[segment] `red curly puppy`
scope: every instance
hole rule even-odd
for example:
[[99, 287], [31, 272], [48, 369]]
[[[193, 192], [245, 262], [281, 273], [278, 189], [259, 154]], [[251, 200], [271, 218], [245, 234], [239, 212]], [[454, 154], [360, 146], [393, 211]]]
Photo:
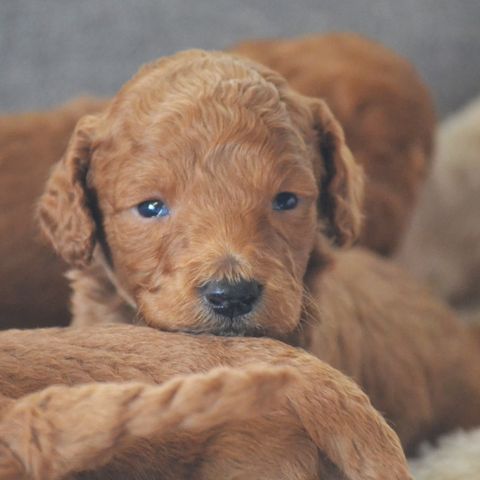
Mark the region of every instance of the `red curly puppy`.
[[[366, 221], [362, 229], [359, 243], [382, 253], [391, 253], [401, 238], [429, 162], [429, 156], [433, 118], [431, 102], [428, 94], [411, 65], [391, 51], [362, 37], [350, 34], [333, 34], [286, 40], [248, 42], [235, 46], [235, 51], [267, 65], [283, 74], [294, 88], [304, 95], [324, 98], [345, 129], [347, 141], [356, 159], [365, 169], [367, 180], [365, 211]], [[53, 161], [60, 157], [77, 121], [83, 114], [99, 112], [106, 102], [78, 101], [53, 111], [33, 114], [8, 115], [0, 118], [0, 206], [9, 205], [0, 210], [0, 256], [5, 257], [4, 268], [0, 269], [0, 284], [3, 294], [0, 300], [0, 327], [63, 324], [68, 321], [66, 283], [61, 273], [65, 268], [38, 242], [37, 233], [31, 221], [31, 212]]]
[[330, 249], [329, 241], [345, 246], [354, 241], [361, 229], [362, 173], [346, 144], [341, 127], [323, 101], [296, 94], [279, 74], [252, 62], [223, 53], [188, 51], [160, 60], [143, 68], [118, 94], [103, 113], [80, 120], [63, 159], [56, 165], [39, 205], [39, 217], [44, 232], [64, 259], [76, 268], [72, 272], [74, 325], [84, 325], [105, 322], [141, 322], [163, 330], [224, 335], [272, 336], [303, 347], [352, 376], [366, 389], [374, 404], [392, 421], [406, 448], [412, 447], [421, 439], [453, 427], [480, 423], [480, 351], [468, 332], [446, 308], [436, 302], [392, 265], [358, 248], [344, 254]]

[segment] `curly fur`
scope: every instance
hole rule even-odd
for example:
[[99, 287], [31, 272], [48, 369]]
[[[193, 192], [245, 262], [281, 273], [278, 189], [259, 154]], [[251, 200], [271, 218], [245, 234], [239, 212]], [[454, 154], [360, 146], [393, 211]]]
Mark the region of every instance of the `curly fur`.
[[[114, 478], [131, 479], [161, 478], [168, 479], [322, 479], [347, 478], [353, 480], [409, 479], [404, 456], [397, 437], [354, 383], [334, 369], [302, 351], [268, 339], [247, 339], [181, 335], [132, 326], [105, 326], [87, 329], [54, 329], [31, 331], [8, 331], [0, 334], [0, 388], [6, 405], [0, 412], [0, 478], [54, 479], [81, 472], [79, 478], [104, 479]], [[82, 383], [89, 382], [124, 382], [133, 380], [140, 383]]]
[[[256, 330], [273, 330], [277, 337], [294, 327], [300, 314], [302, 295], [302, 279], [317, 229], [327, 231], [338, 244], [349, 244], [359, 232], [360, 220], [362, 175], [344, 142], [340, 127], [324, 103], [295, 94], [279, 75], [264, 68], [224, 54], [192, 51], [179, 54], [146, 67], [122, 91], [102, 114], [81, 119], [63, 158], [54, 169], [39, 205], [39, 219], [44, 231], [65, 260], [78, 267], [89, 265], [93, 252], [93, 238], [98, 239], [96, 257], [103, 253], [106, 263], [115, 263], [115, 276], [126, 297], [143, 306], [145, 317], [151, 317], [150, 312], [175, 308], [177, 318], [186, 322], [175, 327], [200, 332], [214, 329], [214, 319], [206, 317], [197, 302], [197, 288], [214, 277], [245, 278], [260, 275], [259, 281], [271, 283], [271, 294], [266, 290], [261, 322], [253, 317], [249, 325]], [[142, 221], [130, 210], [146, 196], [165, 196], [172, 205], [182, 197], [183, 208], [177, 204], [179, 213], [172, 222], [165, 222], [166, 229], [157, 229], [158, 222]], [[294, 191], [302, 198], [298, 214], [291, 215], [291, 224], [263, 209], [279, 188]], [[278, 304], [273, 292], [292, 290], [291, 303]], [[216, 228], [220, 218], [236, 218], [236, 226]], [[85, 305], [85, 299], [74, 298], [75, 322], [81, 322], [76, 305]], [[146, 233], [152, 236], [144, 249], [135, 247]], [[162, 154], [152, 146], [155, 138], [164, 138]], [[151, 262], [156, 256], [165, 268], [166, 278]], [[304, 238], [295, 241], [293, 235], [299, 227], [305, 232]], [[109, 161], [113, 156], [126, 168], [120, 170]], [[203, 243], [201, 255], [193, 254], [199, 240]], [[185, 81], [173, 82], [179, 71], [185, 74]], [[189, 129], [187, 142], [181, 140], [180, 132]], [[174, 259], [185, 267], [171, 271]], [[155, 243], [160, 242], [169, 248], [160, 253]], [[186, 158], [185, 162], [168, 162], [170, 158]], [[198, 168], [188, 164], [198, 157]], [[232, 181], [237, 182], [239, 189], [229, 188]], [[210, 241], [202, 242], [208, 230]], [[264, 191], [258, 198], [251, 194]], [[131, 188], [117, 189], [122, 184]], [[137, 159], [129, 166], [129, 158]]]
[[[162, 330], [225, 335], [269, 336], [302, 346], [353, 377], [367, 391], [375, 406], [392, 422], [406, 449], [455, 426], [468, 426], [480, 423], [480, 351], [469, 331], [443, 306], [394, 266], [359, 247], [348, 252], [331, 249], [329, 242], [348, 246], [360, 232], [363, 174], [345, 143], [341, 127], [323, 101], [304, 97], [293, 91], [279, 74], [241, 58], [217, 52], [187, 51], [145, 66], [118, 94], [103, 113], [82, 119], [61, 162], [55, 167], [38, 208], [41, 225], [59, 253], [76, 267], [72, 272], [74, 326], [110, 322], [142, 323]], [[264, 286], [260, 303], [251, 313], [239, 319], [220, 318], [204, 306], [198, 290], [207, 281], [223, 279], [254, 279]], [[150, 198], [161, 198], [171, 207], [172, 215], [159, 220], [141, 219], [134, 206]], [[281, 191], [295, 192], [300, 199], [297, 209], [280, 213], [271, 209], [271, 200]]]

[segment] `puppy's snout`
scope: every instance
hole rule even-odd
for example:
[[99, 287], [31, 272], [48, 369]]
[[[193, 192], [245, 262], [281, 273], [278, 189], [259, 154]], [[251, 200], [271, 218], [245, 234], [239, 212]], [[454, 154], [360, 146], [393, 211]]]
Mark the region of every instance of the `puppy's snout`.
[[224, 280], [209, 282], [200, 289], [200, 292], [209, 307], [217, 314], [232, 318], [247, 314], [251, 311], [261, 295], [262, 289], [262, 285], [253, 280], [247, 281], [230, 282]]

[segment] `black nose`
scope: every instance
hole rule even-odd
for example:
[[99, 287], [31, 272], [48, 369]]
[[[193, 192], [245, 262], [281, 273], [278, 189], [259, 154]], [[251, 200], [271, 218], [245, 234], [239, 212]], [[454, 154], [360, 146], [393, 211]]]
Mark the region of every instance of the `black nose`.
[[260, 296], [262, 287], [257, 281], [240, 281], [236, 282], [220, 281], [214, 281], [206, 284], [200, 290], [203, 297], [215, 313], [232, 318], [249, 313]]

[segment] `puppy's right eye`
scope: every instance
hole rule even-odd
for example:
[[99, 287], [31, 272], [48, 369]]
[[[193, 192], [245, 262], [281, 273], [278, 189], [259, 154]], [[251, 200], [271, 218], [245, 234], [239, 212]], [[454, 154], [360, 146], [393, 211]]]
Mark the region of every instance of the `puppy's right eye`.
[[156, 199], [151, 199], [153, 200], [148, 200], [141, 203], [136, 206], [137, 210], [139, 214], [143, 217], [147, 218], [162, 217], [169, 216], [170, 212], [167, 206], [163, 201]]

